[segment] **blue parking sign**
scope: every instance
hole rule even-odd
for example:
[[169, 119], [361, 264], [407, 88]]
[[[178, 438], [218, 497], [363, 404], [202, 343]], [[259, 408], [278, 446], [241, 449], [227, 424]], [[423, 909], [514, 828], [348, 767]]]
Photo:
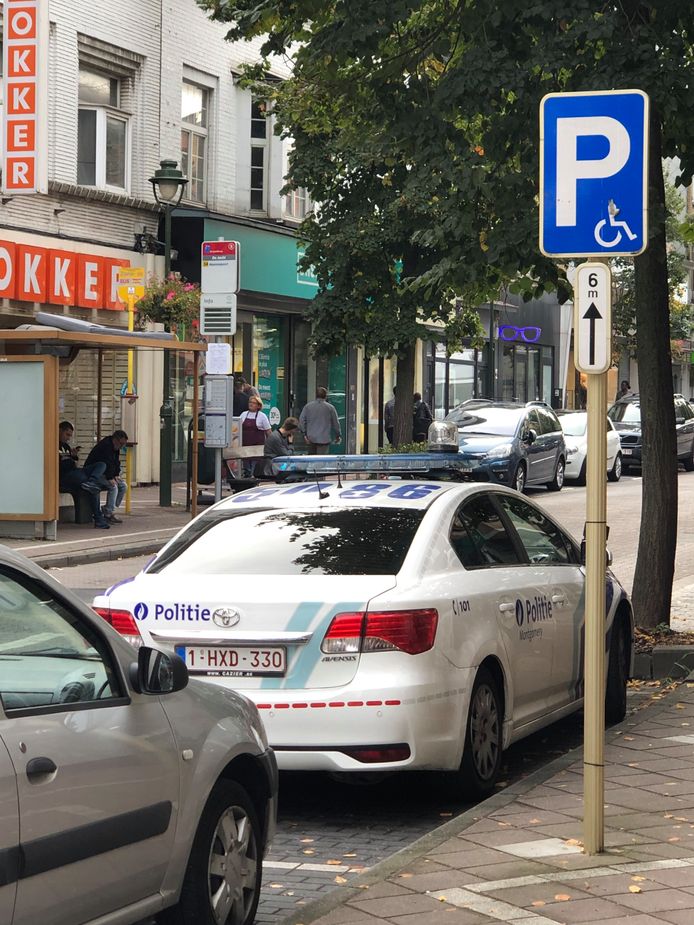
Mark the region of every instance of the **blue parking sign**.
[[549, 94], [542, 99], [540, 107], [540, 249], [548, 257], [565, 257], [635, 255], [644, 251], [647, 245], [647, 200], [648, 96], [639, 90]]

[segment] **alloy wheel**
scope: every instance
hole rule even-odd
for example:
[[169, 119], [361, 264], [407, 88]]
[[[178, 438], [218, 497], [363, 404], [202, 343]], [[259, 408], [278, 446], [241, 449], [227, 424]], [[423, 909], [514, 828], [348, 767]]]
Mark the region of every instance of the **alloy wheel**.
[[208, 865], [208, 885], [210, 906], [216, 925], [244, 923], [254, 899], [258, 861], [257, 847], [251, 821], [242, 806], [232, 805], [224, 811], [217, 824], [211, 843]]
[[484, 781], [489, 779], [494, 773], [497, 766], [500, 743], [500, 719], [497, 708], [496, 699], [492, 690], [488, 685], [483, 683], [477, 688], [471, 709], [470, 732], [470, 741], [473, 761], [479, 778]]

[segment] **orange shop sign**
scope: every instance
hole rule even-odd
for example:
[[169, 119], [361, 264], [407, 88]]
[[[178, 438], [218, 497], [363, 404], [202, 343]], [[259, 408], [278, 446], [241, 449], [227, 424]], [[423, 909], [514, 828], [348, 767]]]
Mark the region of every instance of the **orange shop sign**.
[[15, 299], [20, 301], [98, 309], [121, 310], [125, 308], [118, 296], [118, 273], [120, 268], [131, 266], [128, 259], [85, 254], [62, 249], [45, 248], [29, 244], [0, 241], [0, 298]]
[[2, 191], [11, 194], [46, 192], [47, 104], [46, 80], [48, 45], [48, 0], [3, 0], [3, 134]]

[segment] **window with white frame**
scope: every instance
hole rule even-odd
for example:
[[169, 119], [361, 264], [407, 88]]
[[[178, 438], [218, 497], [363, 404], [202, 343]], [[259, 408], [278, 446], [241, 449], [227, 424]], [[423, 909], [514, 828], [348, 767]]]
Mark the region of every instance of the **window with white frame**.
[[250, 209], [254, 211], [265, 211], [267, 207], [266, 202], [266, 191], [268, 167], [268, 124], [266, 114], [266, 103], [261, 100], [253, 100], [251, 106], [251, 154], [250, 177]]
[[289, 192], [285, 198], [285, 212], [287, 217], [298, 220], [303, 220], [310, 210], [310, 201], [307, 192], [305, 188], [299, 188]]
[[206, 194], [206, 167], [209, 121], [209, 101], [210, 91], [189, 81], [184, 80], [182, 88], [181, 109], [182, 128], [181, 133], [181, 169], [188, 178], [188, 183], [185, 192], [185, 199], [204, 203]]
[[79, 90], [77, 180], [79, 185], [126, 190], [128, 186], [129, 156], [129, 116], [121, 110], [122, 79], [100, 71], [79, 67]]

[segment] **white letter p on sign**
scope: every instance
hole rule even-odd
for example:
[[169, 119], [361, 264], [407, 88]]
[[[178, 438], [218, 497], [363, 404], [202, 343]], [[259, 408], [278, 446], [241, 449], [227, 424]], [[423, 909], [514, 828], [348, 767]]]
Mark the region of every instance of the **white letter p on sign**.
[[[556, 124], [557, 139], [556, 144], [556, 226], [576, 226], [576, 189], [578, 180], [607, 178], [619, 172], [627, 162], [630, 154], [630, 138], [625, 126], [616, 119], [605, 116], [558, 118]], [[578, 159], [578, 137], [602, 136], [609, 141], [609, 151], [605, 157], [598, 159]]]

